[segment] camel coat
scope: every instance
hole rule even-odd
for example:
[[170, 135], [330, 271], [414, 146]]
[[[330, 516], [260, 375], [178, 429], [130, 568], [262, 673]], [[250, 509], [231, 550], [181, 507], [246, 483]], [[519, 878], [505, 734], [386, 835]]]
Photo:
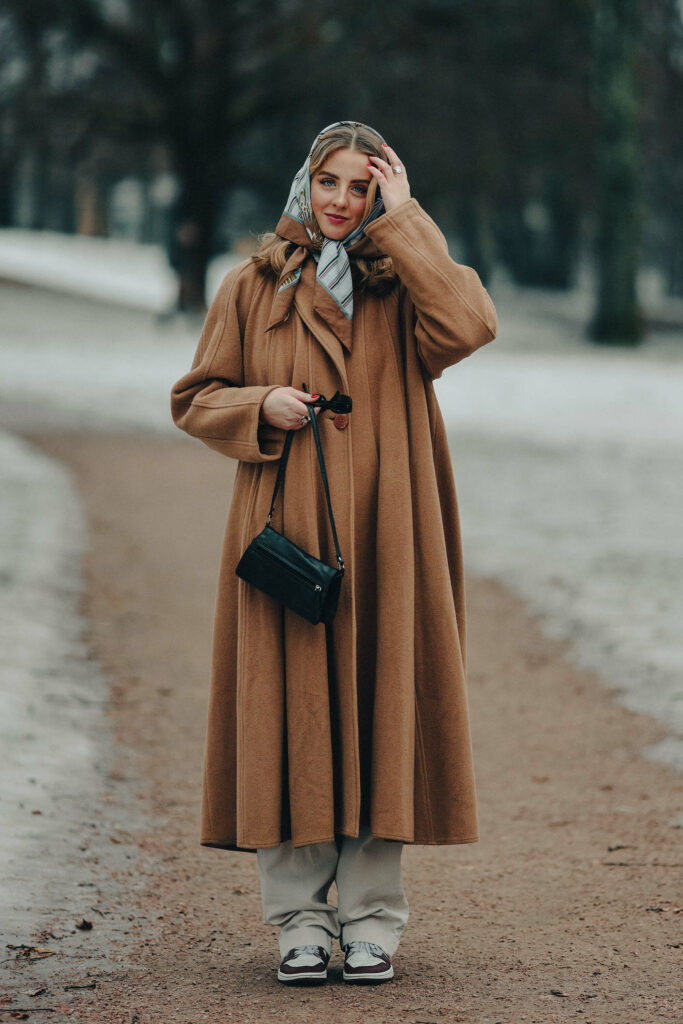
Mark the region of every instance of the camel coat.
[[[465, 677], [465, 609], [458, 511], [446, 433], [432, 383], [447, 368], [496, 337], [496, 311], [476, 272], [451, 260], [443, 234], [413, 198], [370, 224], [364, 251], [391, 255], [399, 281], [386, 296], [356, 290], [352, 322], [338, 318], [315, 278], [315, 263], [301, 247], [279, 278], [248, 260], [228, 272], [208, 313], [192, 366], [172, 389], [171, 408], [176, 426], [239, 463], [220, 562], [213, 640], [212, 678], [204, 775], [201, 844], [227, 849], [271, 848], [290, 837], [295, 847], [332, 840], [337, 833], [356, 837], [361, 823], [369, 823], [373, 836], [419, 844], [464, 844], [479, 839]], [[235, 576], [235, 566], [248, 543], [265, 525], [285, 432], [259, 423], [260, 404], [275, 386], [305, 386], [311, 393], [351, 395], [354, 407], [348, 417], [320, 411], [319, 422], [341, 550], [347, 567], [334, 622], [313, 626]], [[283, 489], [271, 525], [302, 547], [334, 566], [335, 555], [312, 433], [304, 427], [294, 438]], [[297, 264], [303, 269], [297, 286], [279, 288]]]

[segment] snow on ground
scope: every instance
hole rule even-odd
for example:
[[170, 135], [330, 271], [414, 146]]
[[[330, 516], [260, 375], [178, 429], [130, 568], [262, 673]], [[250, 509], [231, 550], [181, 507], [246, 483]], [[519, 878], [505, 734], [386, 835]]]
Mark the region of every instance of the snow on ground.
[[15, 289], [8, 286], [2, 290], [2, 323], [0, 327], [0, 400], [24, 405], [23, 416], [39, 418], [52, 410], [61, 414], [65, 420], [88, 429], [151, 429], [165, 433], [176, 429], [170, 419], [169, 403], [171, 386], [189, 367], [201, 326], [199, 319], [187, 324], [183, 318], [164, 322], [151, 314], [98, 304], [40, 290]]
[[647, 754], [683, 768], [683, 636], [680, 625], [683, 608], [683, 547], [680, 531], [683, 498], [683, 334], [672, 348], [672, 336], [637, 351], [595, 349], [566, 343], [557, 317], [533, 316], [532, 297], [525, 296], [526, 314], [549, 335], [544, 351], [525, 333], [518, 300], [510, 294], [499, 299], [500, 336], [488, 349], [447, 372], [435, 386], [448, 428], [463, 523], [466, 563], [470, 571], [502, 581], [523, 596], [554, 637], [570, 641], [574, 661], [600, 672], [617, 690], [620, 701], [632, 710], [652, 714], [669, 728], [671, 736]]
[[82, 588], [81, 565], [86, 530], [78, 494], [65, 468], [22, 440], [0, 430], [0, 649], [3, 655], [0, 676], [0, 805], [3, 817], [0, 832], [0, 919], [5, 942], [29, 943], [42, 928], [57, 925], [71, 931], [78, 918], [90, 917], [97, 877], [94, 856], [109, 858], [109, 833], [102, 835], [101, 786], [111, 758], [104, 712], [108, 697], [106, 684], [83, 639], [84, 622], [77, 607]]
[[670, 730], [672, 738], [647, 753], [683, 768], [683, 645], [681, 635], [681, 583], [683, 565], [678, 538], [681, 513], [683, 455], [634, 449], [610, 443], [584, 444], [560, 452], [552, 443], [521, 439], [509, 442], [475, 433], [450, 430], [463, 525], [466, 566], [470, 572], [500, 580], [526, 599], [532, 611], [541, 617], [550, 635], [570, 642], [574, 662], [599, 672], [618, 689], [619, 700], [630, 709], [654, 715]]
[[[591, 307], [590, 291], [584, 286], [570, 294], [514, 290], [501, 281], [490, 288], [501, 320], [498, 340], [449, 371], [435, 384], [451, 441], [464, 533], [467, 569], [502, 580], [524, 597], [553, 635], [570, 641], [574, 658], [601, 673], [617, 688], [625, 705], [655, 716], [666, 725], [672, 738], [648, 753], [683, 768], [683, 638], [680, 627], [683, 556], [678, 529], [683, 493], [683, 331], [672, 329], [634, 351], [593, 348], [583, 340], [582, 328]], [[169, 414], [169, 387], [189, 368], [201, 324], [183, 321], [164, 322], [148, 314], [7, 286], [2, 293], [0, 397], [17, 425], [56, 420], [93, 429], [140, 429], [177, 433]]]
[[[47, 231], [32, 231], [5, 228], [0, 231], [0, 277], [110, 302], [119, 302], [130, 307], [161, 311], [173, 306], [176, 292], [175, 277], [162, 247], [121, 239], [94, 238]], [[229, 255], [213, 261], [208, 280], [208, 289], [213, 292], [221, 278], [237, 260]]]

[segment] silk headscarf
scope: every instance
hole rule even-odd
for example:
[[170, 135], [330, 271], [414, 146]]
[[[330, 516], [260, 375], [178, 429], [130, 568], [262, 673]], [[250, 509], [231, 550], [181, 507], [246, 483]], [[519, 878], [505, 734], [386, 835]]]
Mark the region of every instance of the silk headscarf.
[[324, 128], [315, 138], [304, 163], [293, 179], [286, 205], [276, 228], [276, 233], [298, 244], [297, 250], [292, 254], [280, 276], [271, 319], [269, 326], [273, 326], [287, 315], [306, 260], [311, 257], [317, 262], [315, 289], [317, 294], [315, 308], [339, 338], [349, 347], [353, 312], [353, 285], [349, 255], [362, 249], [369, 255], [375, 253], [372, 246], [366, 245], [365, 227], [385, 212], [379, 188], [371, 209], [361, 224], [343, 240], [332, 240], [322, 234], [313, 214], [310, 189], [310, 162], [312, 153], [321, 137], [339, 126], [347, 125], [369, 129], [383, 142], [382, 136], [369, 126], [353, 121], [338, 121]]

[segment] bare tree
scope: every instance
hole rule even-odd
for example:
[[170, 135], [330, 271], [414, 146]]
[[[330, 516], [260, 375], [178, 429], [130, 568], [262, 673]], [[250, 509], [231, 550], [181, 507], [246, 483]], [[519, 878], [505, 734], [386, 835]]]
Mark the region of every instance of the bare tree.
[[[49, 55], [53, 71], [43, 110], [57, 109], [59, 122], [76, 118], [87, 140], [95, 145], [104, 138], [124, 147], [164, 145], [180, 185], [170, 252], [179, 274], [181, 304], [187, 308], [204, 309], [205, 268], [214, 250], [214, 233], [222, 201], [240, 170], [236, 154], [253, 124], [296, 100], [298, 76], [284, 73], [293, 70], [299, 0], [262, 0], [257, 6], [246, 0], [157, 0], [119, 0], [115, 5], [104, 0], [4, 0], [5, 7], [22, 27], [30, 50]], [[36, 96], [40, 91], [26, 88], [24, 95]], [[58, 64], [62, 74], [55, 77], [54, 69]], [[280, 86], [287, 76], [288, 91]]]
[[599, 343], [634, 344], [642, 339], [643, 325], [637, 304], [636, 279], [639, 262], [642, 222], [642, 148], [640, 134], [640, 84], [638, 75], [642, 30], [642, 0], [595, 0], [593, 28], [593, 61], [594, 101], [597, 114], [596, 149], [598, 204], [597, 268], [598, 274], [597, 308], [588, 332]]

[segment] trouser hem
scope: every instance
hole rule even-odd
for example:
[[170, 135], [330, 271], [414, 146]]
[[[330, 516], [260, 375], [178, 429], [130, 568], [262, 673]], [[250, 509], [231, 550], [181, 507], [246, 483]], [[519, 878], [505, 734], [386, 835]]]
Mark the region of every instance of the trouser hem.
[[305, 926], [281, 930], [279, 938], [279, 945], [281, 957], [285, 956], [293, 947], [306, 945], [321, 945], [331, 956], [332, 946], [332, 937], [325, 929], [312, 926]]
[[343, 926], [340, 941], [341, 947], [344, 951], [347, 944], [354, 941], [372, 942], [380, 946], [389, 957], [393, 957], [399, 947], [400, 935], [396, 934], [395, 928], [382, 926], [381, 923], [374, 923], [370, 921], [353, 923]]

